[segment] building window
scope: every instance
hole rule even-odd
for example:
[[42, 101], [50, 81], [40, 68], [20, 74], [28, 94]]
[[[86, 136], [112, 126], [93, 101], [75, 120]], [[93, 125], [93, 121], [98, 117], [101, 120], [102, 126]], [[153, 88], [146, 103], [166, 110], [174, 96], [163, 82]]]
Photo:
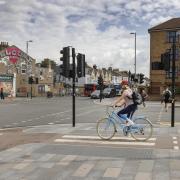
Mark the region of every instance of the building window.
[[21, 64], [21, 72], [22, 74], [26, 74], [26, 70], [27, 70], [26, 64]]
[[175, 32], [177, 31], [168, 31], [167, 34], [167, 42], [169, 43], [173, 43], [173, 40], [175, 36], [175, 42], [179, 42], [180, 32], [180, 31]]
[[[179, 48], [176, 48], [175, 56], [175, 60], [178, 60], [180, 56], [180, 53]], [[170, 55], [170, 59], [172, 62], [173, 58], [173, 53], [171, 48]]]
[[152, 64], [151, 69], [154, 70], [163, 70], [163, 67], [161, 62], [152, 62], [151, 66]]

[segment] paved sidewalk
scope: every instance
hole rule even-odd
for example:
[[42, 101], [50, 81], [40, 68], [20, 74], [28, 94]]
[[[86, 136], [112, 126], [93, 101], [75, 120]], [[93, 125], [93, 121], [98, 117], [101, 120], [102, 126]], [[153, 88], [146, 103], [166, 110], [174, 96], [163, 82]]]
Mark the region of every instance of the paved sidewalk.
[[[176, 180], [180, 179], [180, 153], [179, 148], [164, 149], [160, 149], [152, 147], [146, 148], [121, 147], [117, 145], [113, 146], [93, 146], [97, 144], [89, 144], [96, 135], [95, 129], [96, 127], [94, 123], [76, 124], [75, 128], [71, 125], [52, 125], [24, 128], [22, 132], [26, 136], [30, 135], [30, 136], [43, 134], [50, 135], [45, 137], [47, 138], [35, 143], [25, 141], [18, 145], [1, 151], [0, 154], [0, 180], [17, 180], [23, 179], [34, 180], [74, 180], [85, 179], [90, 180], [103, 179], [107, 180], [111, 179], [130, 180]], [[162, 136], [171, 136], [176, 147], [179, 147], [180, 143], [179, 139], [180, 137], [180, 126], [176, 125], [173, 129], [167, 125], [160, 125], [156, 124], [154, 130], [154, 137], [161, 135]], [[58, 143], [57, 139], [65, 139], [71, 136], [78, 138], [78, 136], [84, 137], [85, 136], [89, 138], [83, 147], [83, 145], [79, 146], [77, 142], [70, 141], [70, 145], [67, 141]], [[2, 130], [0, 132], [0, 136], [2, 139], [6, 131]], [[95, 148], [102, 148], [102, 152], [95, 151]], [[93, 143], [97, 141], [102, 142], [101, 140], [93, 140]], [[109, 151], [111, 147], [112, 153]]]

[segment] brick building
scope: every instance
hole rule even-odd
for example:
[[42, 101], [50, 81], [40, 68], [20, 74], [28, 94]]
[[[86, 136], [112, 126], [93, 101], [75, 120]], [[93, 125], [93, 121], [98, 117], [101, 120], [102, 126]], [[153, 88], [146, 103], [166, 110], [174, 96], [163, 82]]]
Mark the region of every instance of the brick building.
[[[17, 47], [13, 45], [14, 46], [9, 46], [8, 43], [1, 42], [0, 47], [0, 87], [3, 88], [5, 93], [8, 94], [12, 91], [13, 91], [13, 96], [19, 95], [20, 96], [26, 96], [29, 91], [30, 93], [30, 87], [28, 83], [28, 79], [31, 74], [35, 74], [35, 60], [20, 49]], [[33, 92], [35, 92], [35, 87], [33, 87]]]
[[[176, 66], [175, 78], [176, 84], [175, 82], [176, 90], [176, 94], [180, 94], [180, 18], [174, 18], [151, 28], [148, 31], [150, 35], [150, 72], [151, 88], [150, 90], [152, 94], [156, 95], [160, 95], [162, 92], [165, 86], [167, 85], [171, 86], [172, 68], [172, 52], [171, 48], [172, 48], [173, 39], [175, 36], [176, 42], [176, 56], [175, 54], [176, 60], [175, 59]], [[169, 51], [170, 53], [170, 66], [169, 70], [164, 70], [161, 61], [161, 54], [162, 54]]]

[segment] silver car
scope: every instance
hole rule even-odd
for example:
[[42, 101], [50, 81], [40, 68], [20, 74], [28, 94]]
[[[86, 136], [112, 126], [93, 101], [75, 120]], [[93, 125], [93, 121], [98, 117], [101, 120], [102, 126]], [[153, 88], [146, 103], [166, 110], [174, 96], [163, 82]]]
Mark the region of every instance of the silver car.
[[100, 97], [100, 90], [96, 90], [92, 92], [91, 95], [91, 99], [99, 99]]

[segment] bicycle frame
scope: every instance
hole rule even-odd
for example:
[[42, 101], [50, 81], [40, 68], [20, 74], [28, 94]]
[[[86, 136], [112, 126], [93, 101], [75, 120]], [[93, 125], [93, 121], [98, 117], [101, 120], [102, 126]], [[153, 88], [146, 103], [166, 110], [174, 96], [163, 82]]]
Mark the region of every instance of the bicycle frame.
[[[116, 125], [118, 124], [121, 129], [123, 130], [124, 126], [125, 128], [126, 126], [125, 120], [118, 116], [114, 110], [112, 113], [108, 115], [108, 118], [110, 122], [114, 123], [116, 130], [117, 132], [117, 128]], [[138, 132], [144, 128], [144, 125], [136, 124], [133, 125], [129, 127], [131, 128], [127, 131], [130, 132], [134, 132], [134, 133]], [[139, 117], [143, 119], [145, 118], [141, 117]]]
[[112, 113], [108, 115], [108, 117], [109, 121], [110, 121], [115, 124], [116, 132], [117, 130], [116, 124], [117, 126], [117, 123], [122, 130], [126, 125], [125, 122], [125, 120], [121, 118], [117, 115], [115, 111], [112, 112]]

